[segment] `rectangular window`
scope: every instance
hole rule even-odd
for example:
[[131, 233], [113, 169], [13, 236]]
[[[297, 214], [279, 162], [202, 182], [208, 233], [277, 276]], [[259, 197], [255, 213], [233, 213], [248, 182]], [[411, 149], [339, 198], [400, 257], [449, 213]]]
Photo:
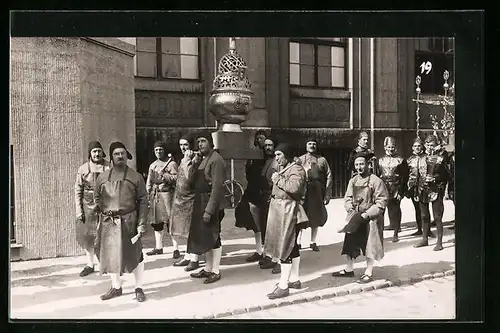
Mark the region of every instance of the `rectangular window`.
[[158, 78], [163, 79], [182, 79], [197, 80], [200, 78], [199, 73], [199, 39], [188, 37], [161, 37], [159, 38], [137, 38], [136, 64], [137, 70], [137, 76]]
[[421, 38], [417, 41], [415, 56], [415, 76], [419, 75], [422, 79], [420, 86], [422, 94], [444, 94], [444, 89], [443, 85], [445, 82], [443, 75], [446, 69], [449, 73], [448, 83], [450, 87], [454, 81], [454, 38]]
[[292, 39], [289, 44], [289, 85], [328, 88], [346, 88], [346, 38], [316, 38], [314, 39]]

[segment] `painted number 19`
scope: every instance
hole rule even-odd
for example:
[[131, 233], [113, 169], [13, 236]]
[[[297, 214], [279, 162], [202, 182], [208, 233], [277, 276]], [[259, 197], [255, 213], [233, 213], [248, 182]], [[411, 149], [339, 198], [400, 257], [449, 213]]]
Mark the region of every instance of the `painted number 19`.
[[422, 73], [423, 75], [425, 71], [426, 72], [425, 75], [430, 73], [432, 69], [432, 63], [429, 61], [426, 62], [422, 62], [421, 66], [420, 64], [421, 71], [421, 75]]

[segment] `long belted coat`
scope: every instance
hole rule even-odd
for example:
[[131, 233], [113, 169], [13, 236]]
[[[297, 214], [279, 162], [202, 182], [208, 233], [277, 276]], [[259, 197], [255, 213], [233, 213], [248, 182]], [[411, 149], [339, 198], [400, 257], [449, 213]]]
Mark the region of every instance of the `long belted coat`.
[[177, 177], [178, 175], [178, 164], [171, 158], [166, 161], [156, 160], [150, 165], [146, 184], [146, 189], [148, 193], [150, 206], [149, 215], [149, 220], [150, 224], [159, 224], [164, 223], [168, 224], [170, 219], [173, 200]]

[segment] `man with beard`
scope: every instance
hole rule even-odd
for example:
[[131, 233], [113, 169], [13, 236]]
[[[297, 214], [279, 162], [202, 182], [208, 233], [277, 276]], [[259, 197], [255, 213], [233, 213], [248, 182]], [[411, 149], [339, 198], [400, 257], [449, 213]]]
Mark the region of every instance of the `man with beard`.
[[299, 230], [298, 225], [306, 221], [307, 218], [301, 205], [301, 201], [306, 192], [306, 173], [302, 166], [293, 161], [290, 148], [285, 144], [279, 144], [276, 148], [275, 153], [275, 157], [279, 167], [279, 171], [272, 174], [271, 178], [273, 183], [271, 199], [269, 206], [268, 223], [266, 235], [265, 251], [269, 256], [281, 259], [281, 275], [280, 280], [273, 292], [267, 295], [269, 299], [275, 299], [288, 296], [290, 288], [297, 289], [301, 289], [301, 283], [299, 279], [299, 273], [300, 255], [297, 240]]
[[406, 187], [408, 168], [405, 160], [401, 157], [396, 155], [396, 142], [395, 138], [389, 136], [384, 139], [385, 156], [378, 159], [377, 168], [377, 174], [382, 180], [387, 188], [389, 197], [388, 198], [387, 207], [390, 224], [389, 230], [394, 230], [392, 242], [398, 242], [399, 240], [398, 236], [401, 226], [402, 213], [400, 206], [401, 201], [406, 191], [405, 187]]
[[91, 141], [88, 146], [88, 158], [87, 162], [79, 167], [77, 174], [75, 185], [76, 219], [76, 232], [78, 244], [85, 250], [87, 257], [87, 264], [80, 273], [81, 278], [94, 272], [94, 244], [96, 236], [96, 232], [98, 221], [98, 215], [96, 211], [96, 206], [94, 200], [94, 193], [95, 183], [99, 175], [110, 168], [109, 162], [104, 159], [106, 156], [99, 141]]
[[437, 231], [437, 241], [433, 251], [439, 251], [443, 249], [442, 244], [443, 231], [442, 218], [444, 210], [443, 200], [447, 182], [452, 177], [449, 169], [447, 165], [446, 155], [439, 150], [438, 138], [435, 135], [431, 134], [427, 136], [425, 141], [426, 155], [420, 159], [421, 164], [419, 168], [419, 180], [416, 197], [418, 198], [421, 214], [423, 233], [423, 237], [421, 241], [414, 246], [419, 247], [428, 246], [428, 234], [430, 219], [429, 203], [431, 203]]
[[[263, 199], [261, 193], [261, 184], [260, 179], [265, 163], [265, 159], [257, 159], [255, 160], [248, 160], [246, 164], [246, 169], [247, 187], [238, 205], [235, 210], [235, 226], [241, 228], [253, 231], [256, 245], [256, 249], [253, 254], [246, 258], [246, 262], [255, 262], [263, 259], [263, 238], [266, 232], [262, 230], [261, 211]], [[264, 131], [258, 130], [255, 135], [254, 146], [259, 148], [261, 151], [264, 150], [264, 144], [266, 137]]]
[[[179, 165], [172, 209], [172, 213], [170, 221], [170, 232], [173, 237], [179, 237], [187, 240], [188, 239], [192, 216], [195, 193], [192, 183], [195, 172], [196, 161], [194, 159], [195, 155], [191, 148], [191, 139], [186, 135], [179, 140], [179, 146], [183, 157]], [[199, 268], [199, 259], [197, 254], [186, 252], [183, 259], [174, 263], [174, 266], [182, 267], [185, 266], [185, 271], [191, 271]]]
[[204, 284], [214, 283], [222, 278], [219, 269], [222, 252], [222, 247], [220, 235], [221, 229], [221, 221], [224, 215], [221, 205], [224, 193], [223, 189], [223, 185], [225, 178], [225, 164], [223, 159], [216, 150], [215, 152], [211, 133], [206, 132], [198, 134], [196, 139], [199, 151], [203, 159], [196, 167], [196, 172], [194, 176], [193, 184], [195, 192], [193, 212], [189, 234], [187, 252], [199, 255], [205, 254], [206, 260], [205, 268], [196, 273], [191, 273], [190, 277], [197, 278], [205, 278]]
[[96, 253], [100, 263], [100, 274], [110, 273], [112, 285], [108, 292], [101, 296], [101, 300], [108, 300], [122, 295], [122, 289], [120, 277], [123, 273], [134, 273], [135, 285], [135, 294], [137, 302], [142, 302], [146, 299], [142, 287], [144, 267], [141, 238], [146, 232], [148, 209], [148, 198], [144, 179], [139, 173], [127, 166], [127, 161], [133, 157], [122, 142], [113, 142], [110, 146], [109, 151], [112, 161], [112, 167], [97, 178], [94, 198], [99, 214], [99, 223], [96, 242]]
[[363, 153], [366, 155], [368, 164], [368, 171], [373, 172], [375, 165], [375, 154], [368, 147], [369, 137], [367, 132], [361, 132], [358, 136], [358, 140], [357, 147], [351, 151], [348, 160], [347, 164], [348, 170], [348, 174], [351, 174], [351, 178], [358, 174], [357, 173], [354, 166], [354, 160], [355, 156], [359, 153]]
[[346, 255], [347, 263], [345, 268], [338, 272], [331, 274], [336, 277], [354, 277], [354, 272], [353, 265], [354, 261], [362, 252], [366, 257], [366, 269], [364, 273], [357, 282], [360, 283], [367, 283], [373, 281], [372, 273], [375, 260], [379, 261], [384, 257], [383, 248], [383, 219], [379, 218], [384, 212], [388, 198], [388, 193], [386, 187], [381, 179], [368, 171], [366, 153], [360, 152], [354, 158], [354, 163], [357, 175], [350, 179], [345, 195], [345, 208], [348, 214], [348, 218], [353, 213], [363, 221], [357, 224], [357, 228], [346, 233], [341, 254]]
[[[165, 146], [162, 141], [157, 141], [154, 145], [154, 153], [157, 159], [150, 165], [146, 185], [146, 189], [148, 193], [150, 206], [149, 217], [150, 223], [154, 230], [155, 240], [155, 248], [145, 254], [149, 255], [154, 255], [163, 254], [163, 233], [165, 225], [168, 227], [177, 177], [178, 165], [173, 159], [170, 153], [167, 157]], [[178, 249], [178, 241], [172, 236], [172, 241], [174, 249], [172, 258], [176, 259], [180, 257], [180, 253]]]
[[[311, 138], [306, 143], [306, 154], [299, 157], [302, 165], [306, 172], [307, 178], [307, 188], [304, 205], [305, 211], [309, 219], [308, 223], [304, 224], [304, 228], [311, 227], [311, 237], [310, 246], [312, 250], [318, 252], [319, 248], [316, 243], [317, 236], [319, 227], [325, 226], [328, 216], [327, 211], [325, 206], [329, 203], [331, 197], [332, 187], [332, 176], [330, 168], [326, 158], [317, 153], [318, 145], [316, 139]], [[301, 243], [302, 230], [298, 238], [299, 247]]]

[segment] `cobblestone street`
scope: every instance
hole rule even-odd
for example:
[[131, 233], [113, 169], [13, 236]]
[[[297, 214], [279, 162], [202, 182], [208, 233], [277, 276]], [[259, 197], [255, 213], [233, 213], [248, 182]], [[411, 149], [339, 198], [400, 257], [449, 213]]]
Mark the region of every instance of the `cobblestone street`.
[[397, 320], [444, 319], [455, 319], [455, 276], [447, 276], [404, 286], [398, 286], [351, 295], [337, 297], [311, 302], [296, 304], [224, 318], [230, 320], [259, 319], [267, 320], [272, 319], [312, 319], [371, 320], [382, 320], [386, 319]]

